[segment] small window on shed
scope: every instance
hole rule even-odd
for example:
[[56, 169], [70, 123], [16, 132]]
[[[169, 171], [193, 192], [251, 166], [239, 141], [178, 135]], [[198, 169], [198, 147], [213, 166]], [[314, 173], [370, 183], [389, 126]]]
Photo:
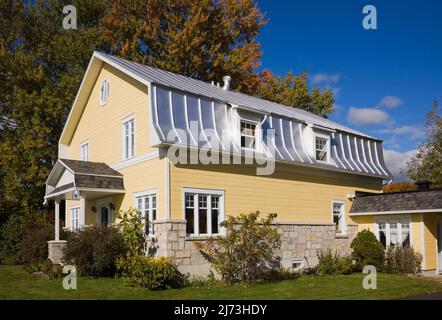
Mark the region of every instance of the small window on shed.
[[101, 84], [100, 91], [100, 102], [103, 107], [107, 102], [108, 102], [110, 89], [109, 86], [109, 82], [106, 78]]

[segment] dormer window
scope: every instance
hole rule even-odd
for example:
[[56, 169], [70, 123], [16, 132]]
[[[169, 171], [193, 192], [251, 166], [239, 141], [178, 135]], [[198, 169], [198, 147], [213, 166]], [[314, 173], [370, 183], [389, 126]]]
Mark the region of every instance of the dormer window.
[[330, 137], [327, 135], [315, 133], [315, 157], [317, 161], [326, 162], [328, 162], [330, 158]]
[[241, 148], [246, 149], [255, 149], [256, 143], [256, 124], [251, 122], [245, 121], [241, 121], [240, 123], [241, 143]]

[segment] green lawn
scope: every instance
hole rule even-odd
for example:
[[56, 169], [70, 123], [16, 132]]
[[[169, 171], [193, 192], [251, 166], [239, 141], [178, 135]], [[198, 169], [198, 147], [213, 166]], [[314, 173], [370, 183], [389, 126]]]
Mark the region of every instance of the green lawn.
[[396, 299], [402, 297], [425, 293], [430, 293], [442, 291], [441, 285], [431, 281], [422, 279], [413, 279], [400, 275], [378, 274], [378, 290], [363, 290], [362, 285], [363, 274], [358, 274], [339, 276], [325, 276], [305, 277], [295, 280], [259, 284], [250, 287], [240, 286], [227, 287], [220, 284], [209, 287], [198, 288], [194, 287], [154, 292], [128, 285], [119, 279], [97, 278], [78, 278], [78, 289], [68, 291], [63, 289], [61, 280], [47, 280], [40, 276], [27, 273], [18, 266], [0, 266], [0, 299]]

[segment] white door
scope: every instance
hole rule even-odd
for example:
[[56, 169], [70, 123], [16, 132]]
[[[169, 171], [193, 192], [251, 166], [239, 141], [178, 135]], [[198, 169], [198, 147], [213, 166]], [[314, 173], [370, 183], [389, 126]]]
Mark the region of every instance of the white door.
[[439, 273], [442, 273], [442, 220], [439, 220], [437, 224], [437, 241], [438, 249], [437, 247], [438, 255], [438, 261]]

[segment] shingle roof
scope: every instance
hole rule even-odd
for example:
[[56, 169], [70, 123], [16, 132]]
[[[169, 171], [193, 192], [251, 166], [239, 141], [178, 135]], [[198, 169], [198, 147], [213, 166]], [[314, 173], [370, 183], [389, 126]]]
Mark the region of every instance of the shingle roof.
[[122, 175], [117, 171], [109, 167], [107, 164], [103, 163], [96, 162], [84, 161], [65, 159], [59, 159], [63, 164], [70, 169], [76, 174], [84, 174], [97, 175], [112, 176], [121, 177]]
[[375, 195], [367, 195], [357, 196], [354, 201], [350, 210], [350, 214], [361, 213], [370, 213], [394, 211], [433, 210], [440, 209], [442, 213], [442, 190], [429, 190], [427, 191], [414, 191], [391, 193], [383, 193]]

